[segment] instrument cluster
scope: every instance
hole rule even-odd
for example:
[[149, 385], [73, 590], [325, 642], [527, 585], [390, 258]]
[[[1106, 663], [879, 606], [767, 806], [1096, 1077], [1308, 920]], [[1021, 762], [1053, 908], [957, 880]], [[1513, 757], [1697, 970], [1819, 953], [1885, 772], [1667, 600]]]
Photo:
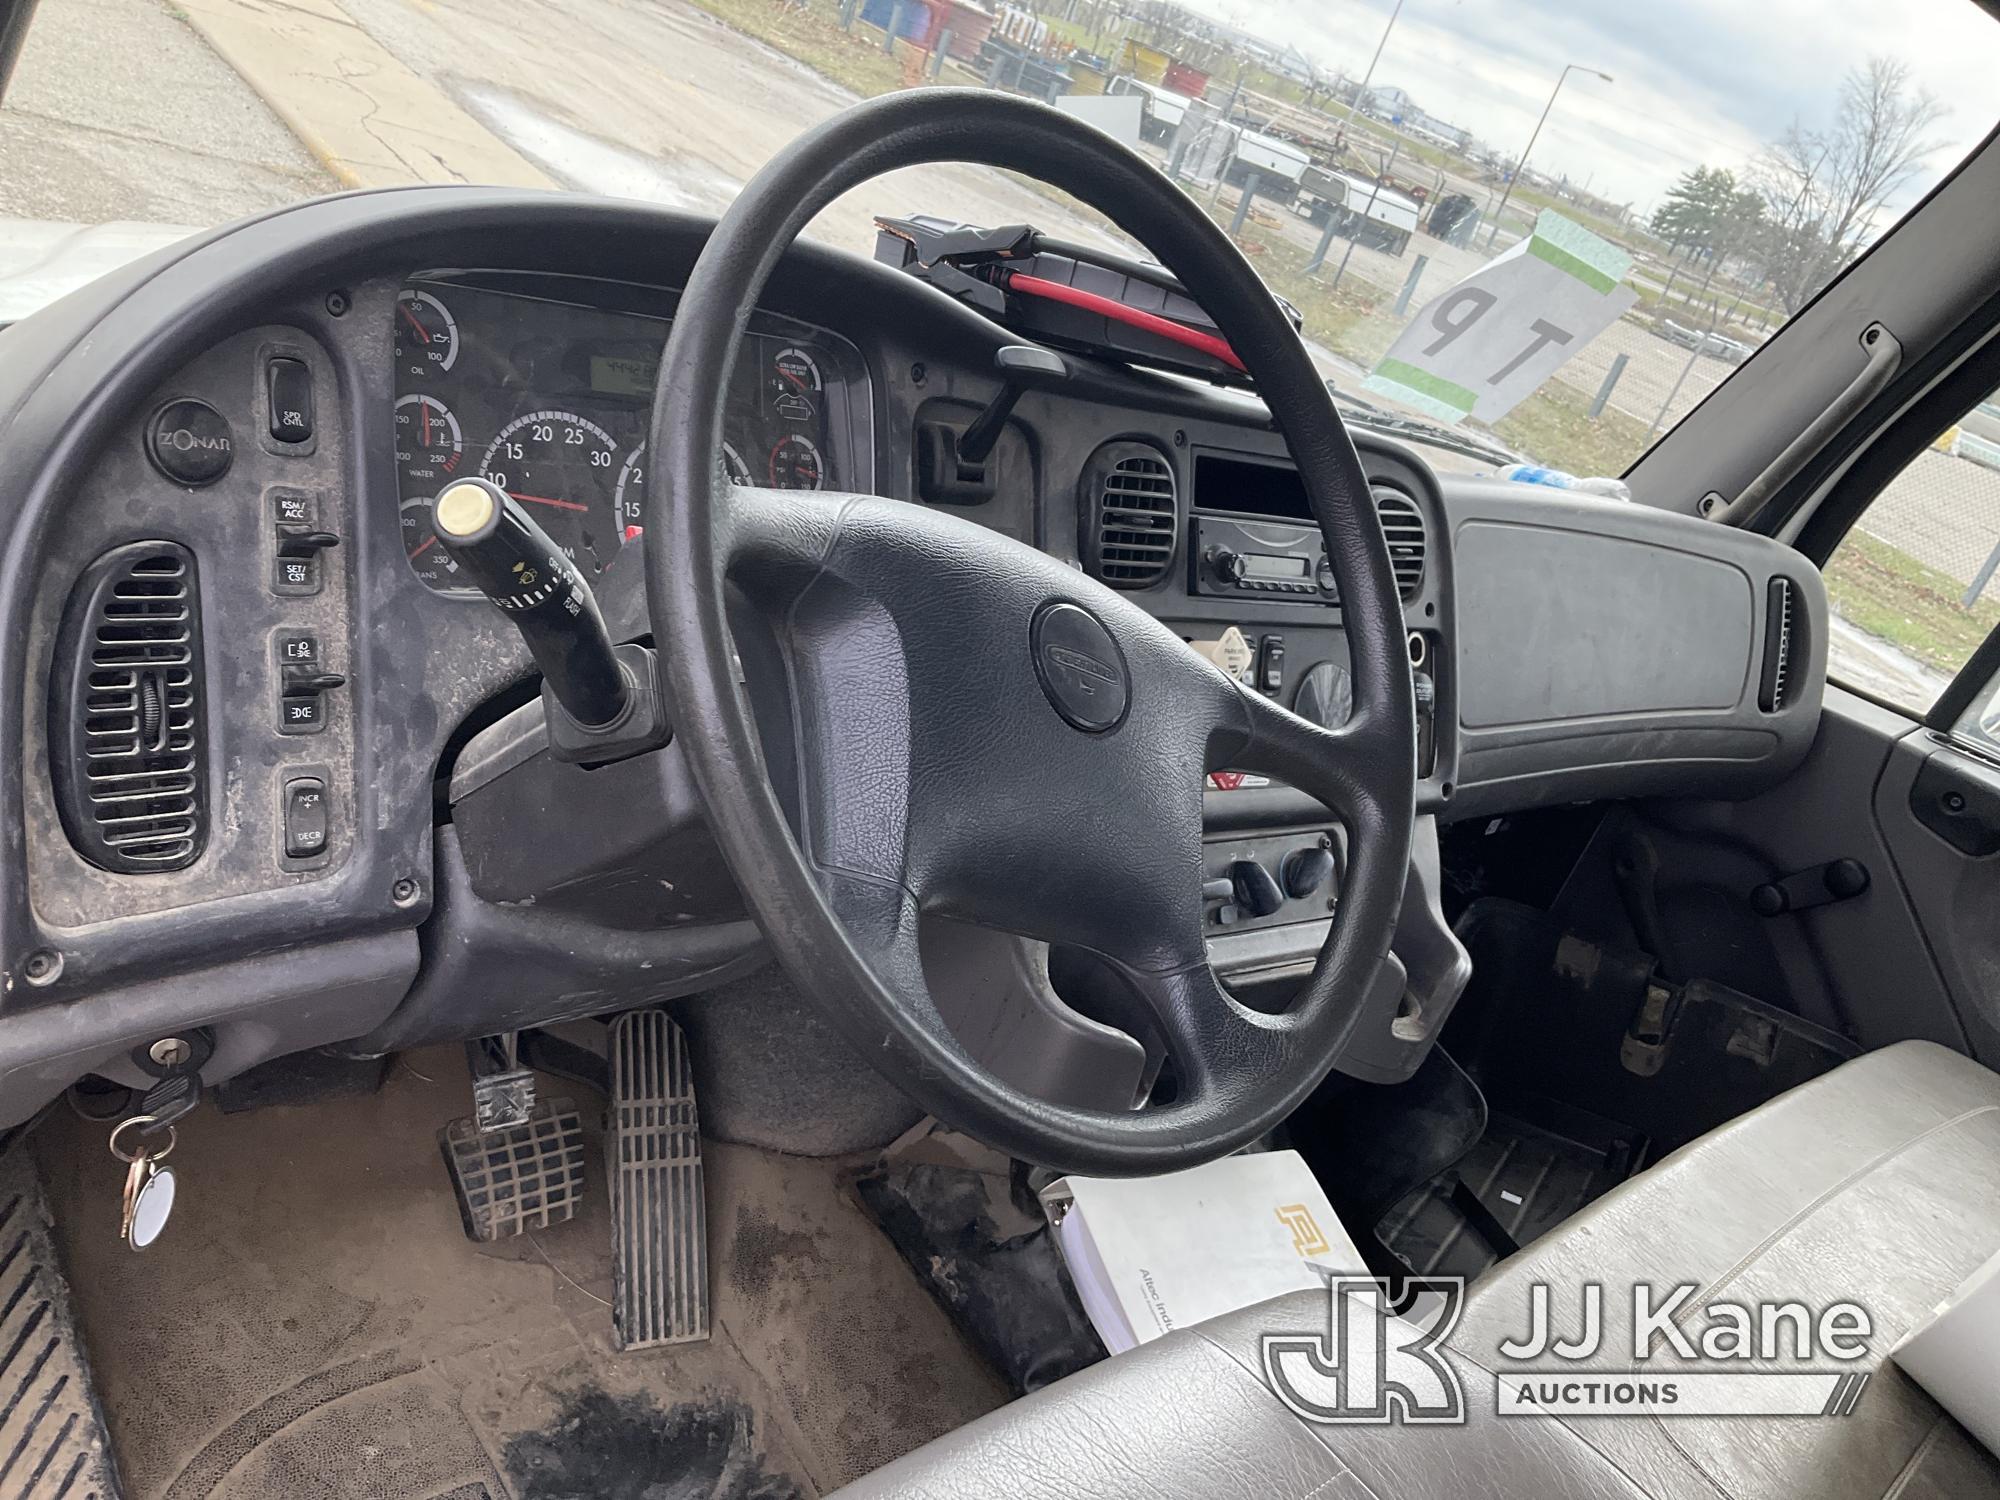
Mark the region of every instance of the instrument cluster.
[[[520, 501], [596, 587], [640, 588], [636, 547], [646, 528], [647, 428], [675, 294], [657, 289], [544, 277], [451, 273], [409, 279], [396, 301], [394, 430], [404, 552], [419, 581], [440, 594], [474, 597], [437, 541], [432, 515], [434, 497], [457, 477], [481, 475]], [[724, 465], [737, 483], [806, 490], [870, 488], [868, 382], [859, 352], [844, 339], [796, 321], [759, 313], [752, 321], [732, 377], [733, 392], [725, 420]]]

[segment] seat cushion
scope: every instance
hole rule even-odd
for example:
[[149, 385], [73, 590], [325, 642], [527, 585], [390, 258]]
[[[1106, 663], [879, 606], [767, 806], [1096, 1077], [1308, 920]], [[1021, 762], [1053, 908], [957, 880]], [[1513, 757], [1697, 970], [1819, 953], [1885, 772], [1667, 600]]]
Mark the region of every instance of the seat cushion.
[[[2000, 1500], [2000, 1466], [1884, 1356], [1900, 1337], [2000, 1247], [2000, 1076], [1932, 1043], [1910, 1042], [1870, 1054], [1777, 1099], [1655, 1165], [1476, 1282], [1446, 1353], [1465, 1381], [1467, 1425], [1326, 1426], [1302, 1421], [1277, 1400], [1260, 1372], [1260, 1336], [1325, 1327], [1325, 1297], [1300, 1293], [1160, 1339], [1035, 1394], [907, 1456], [840, 1494], [847, 1496], [1254, 1497], [1258, 1500], [1445, 1500], [1487, 1495], [1549, 1500], [1811, 1497], [1815, 1500]], [[1576, 1368], [1630, 1369], [1630, 1288], [1643, 1281], [1663, 1296], [1681, 1282], [1698, 1286], [1686, 1317], [1717, 1301], [1859, 1302], [1873, 1317], [1866, 1358], [1840, 1367], [1873, 1375], [1857, 1409], [1847, 1418], [1499, 1417], [1494, 1412], [1499, 1343], [1527, 1332], [1530, 1286], [1551, 1285], [1558, 1333], [1573, 1332], [1580, 1287], [1604, 1286], [1604, 1351]], [[1669, 1350], [1644, 1366], [1665, 1375], [1677, 1366]]]

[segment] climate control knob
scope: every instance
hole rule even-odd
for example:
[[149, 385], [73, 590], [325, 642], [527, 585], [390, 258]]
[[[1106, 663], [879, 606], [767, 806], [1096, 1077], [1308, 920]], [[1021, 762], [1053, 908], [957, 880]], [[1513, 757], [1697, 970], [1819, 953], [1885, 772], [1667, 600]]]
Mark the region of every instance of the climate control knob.
[[1237, 905], [1247, 916], [1260, 917], [1271, 915], [1281, 907], [1284, 899], [1277, 883], [1264, 865], [1255, 859], [1245, 857], [1230, 861], [1227, 872], [1234, 891]]
[[1333, 872], [1334, 860], [1330, 851], [1322, 846], [1315, 845], [1294, 850], [1286, 855], [1280, 867], [1280, 881], [1286, 895], [1294, 899], [1303, 899], [1318, 891], [1327, 881]]

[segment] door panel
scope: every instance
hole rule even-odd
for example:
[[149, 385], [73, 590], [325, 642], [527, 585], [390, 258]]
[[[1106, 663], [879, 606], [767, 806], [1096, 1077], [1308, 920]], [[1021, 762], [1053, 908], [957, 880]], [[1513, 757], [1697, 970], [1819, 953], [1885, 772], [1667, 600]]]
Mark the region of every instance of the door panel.
[[2000, 1064], [2000, 767], [1961, 751], [1922, 728], [1897, 739], [1875, 793], [1874, 812], [1933, 959], [1964, 1023], [1975, 1055], [1990, 1064]]
[[[1931, 796], [1948, 780], [1971, 808], [2000, 795], [2000, 771], [1950, 748], [1904, 715], [1829, 684], [1818, 737], [1805, 763], [1781, 786], [1750, 800], [1684, 799], [1651, 802], [1612, 814], [1558, 903], [1580, 931], [1654, 952], [1673, 980], [1714, 979], [1849, 1036], [1867, 1050], [1911, 1037], [1933, 1040], [2000, 1067], [2000, 856], [1965, 853], [1920, 820], [1910, 800], [1921, 775]], [[1856, 895], [1770, 916], [1759, 914], [1753, 891], [1791, 876], [1804, 889], [1827, 864], [1854, 860], [1868, 872], [1868, 887]]]

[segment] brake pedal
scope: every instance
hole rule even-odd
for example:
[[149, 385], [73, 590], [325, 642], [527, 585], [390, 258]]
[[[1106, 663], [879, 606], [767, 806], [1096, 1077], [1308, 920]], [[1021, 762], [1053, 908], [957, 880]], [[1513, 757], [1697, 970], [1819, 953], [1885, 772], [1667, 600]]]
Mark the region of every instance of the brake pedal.
[[584, 1191], [584, 1143], [580, 1112], [569, 1098], [537, 1099], [533, 1072], [519, 1067], [514, 1038], [497, 1039], [497, 1051], [485, 1043], [472, 1043], [474, 1115], [453, 1120], [439, 1132], [440, 1148], [452, 1182], [466, 1235], [475, 1242], [488, 1243], [567, 1221], [575, 1215]]
[[625, 1013], [612, 1022], [609, 1051], [611, 1099], [607, 1148], [613, 1220], [613, 1331], [619, 1349], [628, 1350], [708, 1339], [710, 1319], [703, 1167], [691, 1065], [684, 1034], [661, 1010], [642, 1010]]

